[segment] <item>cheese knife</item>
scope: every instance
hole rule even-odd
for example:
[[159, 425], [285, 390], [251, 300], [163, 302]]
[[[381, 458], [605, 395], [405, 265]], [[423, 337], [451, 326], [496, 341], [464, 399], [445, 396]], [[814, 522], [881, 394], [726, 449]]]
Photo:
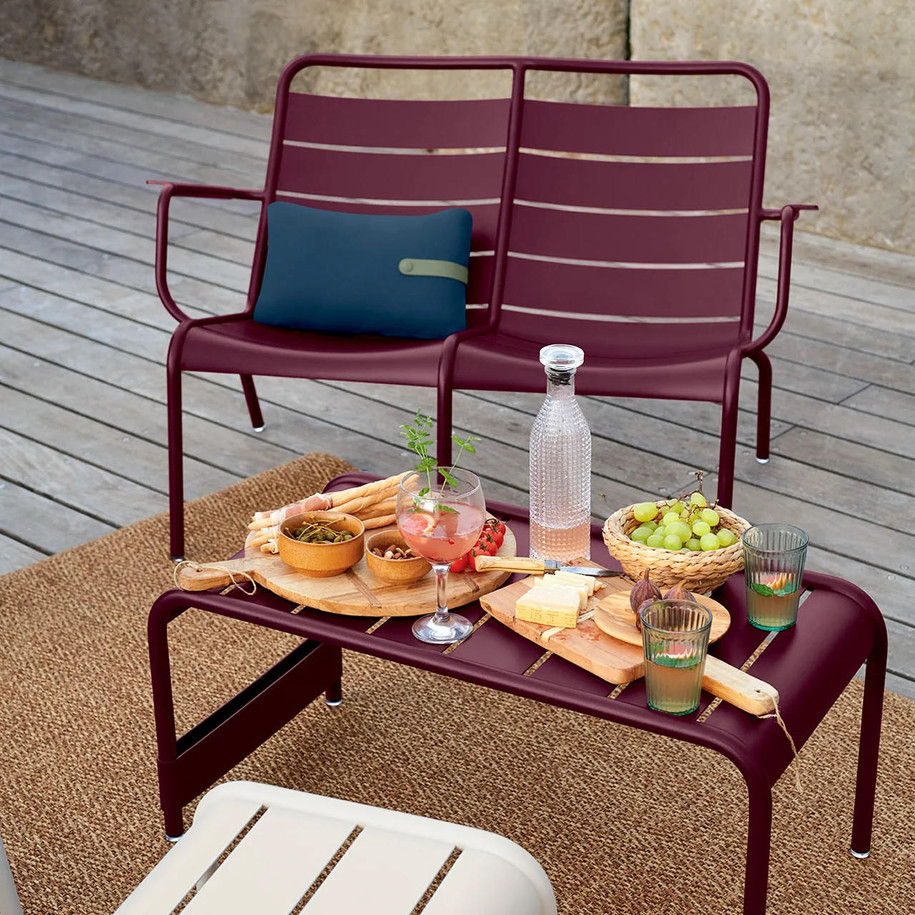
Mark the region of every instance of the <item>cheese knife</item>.
[[620, 571], [606, 569], [596, 566], [578, 566], [566, 565], [557, 560], [533, 558], [528, 557], [476, 556], [475, 567], [477, 571], [497, 570], [532, 574], [536, 575], [559, 570], [574, 573], [598, 577], [613, 577], [623, 575]]

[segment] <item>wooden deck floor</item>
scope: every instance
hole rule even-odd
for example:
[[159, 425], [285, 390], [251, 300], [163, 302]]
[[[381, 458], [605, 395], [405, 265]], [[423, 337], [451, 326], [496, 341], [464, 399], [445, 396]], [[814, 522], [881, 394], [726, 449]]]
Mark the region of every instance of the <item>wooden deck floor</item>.
[[[256, 187], [261, 184], [270, 118], [0, 60], [0, 572], [10, 571], [166, 508], [164, 355], [173, 323], [158, 300], [152, 280], [155, 190], [144, 184], [151, 177]], [[773, 457], [765, 466], [753, 460], [756, 383], [750, 367], [742, 387], [735, 510], [749, 520], [792, 520], [811, 534], [810, 567], [855, 581], [877, 599], [890, 627], [890, 689], [915, 696], [915, 259], [802, 235], [797, 242], [791, 310], [785, 329], [770, 349], [775, 369]], [[259, 435], [251, 431], [236, 379], [188, 377], [185, 388], [188, 497], [204, 494], [312, 449], [335, 453], [366, 470], [388, 475], [407, 464], [397, 429], [419, 408], [434, 412], [433, 392], [423, 389], [263, 379], [258, 382], [268, 427]], [[618, 506], [688, 486], [694, 469], [715, 469], [719, 412], [711, 406], [589, 398], [583, 403], [594, 434], [594, 513], [601, 520]], [[171, 288], [197, 314], [239, 308], [243, 302], [256, 215], [250, 205], [197, 202], [175, 207]], [[493, 498], [526, 499], [527, 436], [541, 396], [467, 395], [456, 398], [456, 425], [483, 438], [474, 466]], [[760, 302], [771, 302], [774, 289], [774, 243], [768, 239], [761, 258]]]

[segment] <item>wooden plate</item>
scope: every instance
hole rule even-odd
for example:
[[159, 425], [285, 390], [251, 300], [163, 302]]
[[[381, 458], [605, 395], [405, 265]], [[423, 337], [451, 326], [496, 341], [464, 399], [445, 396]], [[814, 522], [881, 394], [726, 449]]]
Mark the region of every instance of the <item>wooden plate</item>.
[[[253, 534], [247, 538], [244, 558], [201, 564], [188, 563], [178, 568], [178, 585], [185, 590], [198, 591], [232, 584], [231, 572], [243, 587], [248, 574], [257, 584], [290, 601], [335, 614], [372, 617], [417, 616], [431, 612], [435, 609], [436, 589], [434, 572], [414, 582], [398, 583], [382, 580], [369, 571], [364, 555], [352, 568], [339, 575], [327, 578], [309, 578], [286, 564], [276, 555], [265, 553], [250, 544]], [[466, 605], [500, 587], [512, 574], [504, 571], [454, 573], [448, 576], [448, 604], [451, 609]], [[516, 540], [509, 528], [497, 555], [511, 557], [516, 555]]]
[[[594, 621], [601, 630], [611, 636], [641, 646], [642, 642], [641, 632], [637, 628], [629, 600], [629, 590], [625, 592], [615, 592], [600, 600], [595, 610]], [[731, 621], [729, 612], [722, 604], [706, 596], [694, 595], [696, 601], [709, 609], [712, 614], [712, 622], [709, 639], [710, 643], [717, 641], [727, 632]]]

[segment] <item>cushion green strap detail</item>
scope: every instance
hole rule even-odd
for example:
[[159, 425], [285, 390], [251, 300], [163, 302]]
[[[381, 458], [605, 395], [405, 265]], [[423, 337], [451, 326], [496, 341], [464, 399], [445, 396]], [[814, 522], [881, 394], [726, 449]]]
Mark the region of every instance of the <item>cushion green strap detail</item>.
[[399, 273], [410, 276], [423, 276], [447, 278], [457, 280], [465, 285], [468, 283], [469, 273], [468, 267], [453, 261], [433, 259], [409, 258], [402, 258], [398, 265]]

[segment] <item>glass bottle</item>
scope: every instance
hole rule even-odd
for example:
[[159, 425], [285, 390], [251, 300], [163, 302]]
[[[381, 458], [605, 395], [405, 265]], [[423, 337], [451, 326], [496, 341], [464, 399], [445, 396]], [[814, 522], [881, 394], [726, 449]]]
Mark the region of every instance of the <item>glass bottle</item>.
[[567, 344], [552, 344], [541, 348], [540, 359], [547, 375], [547, 394], [533, 425], [530, 438], [530, 553], [532, 557], [565, 561], [590, 557], [591, 483], [591, 433], [586, 419], [575, 397], [574, 382], [575, 370], [584, 362], [584, 353], [579, 347]]

